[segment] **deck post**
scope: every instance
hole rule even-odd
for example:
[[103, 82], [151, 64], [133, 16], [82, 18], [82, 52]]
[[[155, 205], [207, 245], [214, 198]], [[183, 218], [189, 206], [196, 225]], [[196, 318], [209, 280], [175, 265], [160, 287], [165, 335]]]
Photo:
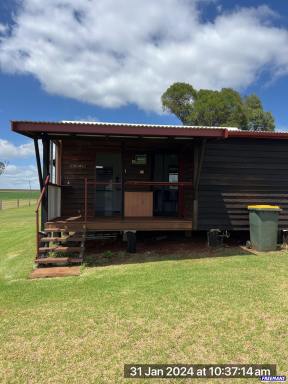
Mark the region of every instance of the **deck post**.
[[[45, 180], [49, 173], [49, 157], [50, 141], [48, 137], [43, 137], [42, 141], [43, 147], [43, 179]], [[43, 198], [41, 206], [41, 230], [43, 230], [45, 222], [49, 221], [48, 220], [48, 187]]]
[[87, 181], [87, 177], [85, 177], [84, 182], [85, 183], [84, 186], [84, 195], [85, 193], [84, 200], [84, 213], [85, 225], [85, 229], [87, 229], [87, 189], [88, 185]]
[[[178, 184], [178, 217], [183, 217], [185, 216], [184, 207], [184, 188], [181, 183], [179, 186]], [[178, 182], [180, 182], [184, 181], [184, 162], [183, 157], [181, 154], [179, 160]]]
[[38, 174], [39, 183], [40, 187], [40, 191], [42, 191], [43, 187], [43, 180], [41, 164], [40, 155], [39, 149], [38, 140], [37, 138], [34, 138], [34, 145], [36, 157], [36, 161]]
[[125, 177], [124, 158], [125, 148], [125, 144], [126, 143], [122, 142], [121, 149], [121, 216], [123, 220], [125, 216]]
[[198, 205], [199, 187], [201, 172], [205, 153], [206, 145], [207, 140], [206, 139], [202, 139], [200, 148], [196, 145], [194, 148], [194, 167], [193, 184], [194, 186], [193, 191], [194, 189], [193, 198], [193, 229], [196, 230], [198, 229]]

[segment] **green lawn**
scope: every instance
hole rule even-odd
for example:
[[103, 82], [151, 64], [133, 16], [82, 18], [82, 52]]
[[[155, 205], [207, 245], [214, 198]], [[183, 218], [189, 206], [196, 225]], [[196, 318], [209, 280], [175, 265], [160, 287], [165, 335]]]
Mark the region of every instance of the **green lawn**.
[[9, 200], [26, 199], [24, 200], [31, 199], [37, 199], [39, 196], [40, 192], [39, 191], [31, 190], [33, 191], [27, 190], [1, 190], [0, 188], [0, 200]]
[[[133, 382], [123, 379], [123, 363], [277, 363], [278, 373], [287, 374], [288, 284], [287, 252], [254, 255], [241, 253], [237, 248], [219, 250], [216, 257], [198, 259], [196, 253], [182, 260], [178, 254], [175, 261], [172, 257], [144, 263], [135, 263], [93, 268], [84, 267], [80, 277], [39, 280], [26, 280], [32, 268], [34, 255], [34, 224], [33, 207], [0, 212], [0, 242], [1, 246], [0, 269], [0, 383], [112, 383]], [[212, 383], [243, 383], [247, 380], [219, 380], [208, 381]], [[189, 380], [166, 380], [162, 382], [189, 382]], [[147, 380], [148, 383], [160, 382], [156, 380]], [[200, 383], [208, 380], [193, 380]]]

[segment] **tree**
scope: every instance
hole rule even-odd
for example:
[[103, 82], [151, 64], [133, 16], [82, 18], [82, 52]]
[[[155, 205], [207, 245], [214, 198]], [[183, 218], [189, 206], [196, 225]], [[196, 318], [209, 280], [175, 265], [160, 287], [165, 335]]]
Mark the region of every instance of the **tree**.
[[0, 175], [2, 175], [5, 171], [6, 168], [8, 164], [5, 160], [4, 162], [0, 161]]
[[163, 109], [168, 111], [174, 114], [181, 120], [183, 124], [189, 124], [189, 117], [193, 110], [193, 106], [195, 99], [197, 95], [197, 91], [189, 84], [185, 83], [175, 83], [168, 88], [161, 98]]
[[224, 88], [220, 91], [201, 89], [197, 92], [190, 84], [184, 83], [173, 83], [163, 94], [161, 98], [163, 109], [176, 115], [182, 122], [185, 125], [220, 126], [233, 126], [247, 130], [274, 130], [274, 118], [270, 112], [264, 112], [260, 99], [256, 95], [252, 95], [243, 99], [238, 92], [230, 88]]
[[273, 131], [275, 128], [275, 123], [274, 118], [271, 112], [264, 112], [261, 101], [257, 95], [253, 94], [244, 98], [244, 104], [246, 112], [247, 120], [247, 129], [254, 131]]

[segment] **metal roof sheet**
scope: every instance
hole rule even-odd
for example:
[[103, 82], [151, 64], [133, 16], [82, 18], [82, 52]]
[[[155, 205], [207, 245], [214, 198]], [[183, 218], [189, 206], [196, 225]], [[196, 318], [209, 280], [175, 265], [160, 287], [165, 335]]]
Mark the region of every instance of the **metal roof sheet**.
[[83, 134], [96, 135], [98, 134], [110, 136], [123, 135], [152, 136], [179, 137], [219, 137], [226, 138], [231, 137], [235, 138], [284, 139], [288, 139], [288, 131], [278, 131], [274, 132], [262, 131], [249, 131], [241, 130], [235, 127], [230, 127], [178, 125], [145, 124], [133, 123], [122, 123], [91, 121], [31, 121], [11, 121], [12, 129], [14, 131], [30, 137], [37, 137], [44, 133], [52, 135], [67, 134], [79, 135]]
[[13, 122], [18, 123], [41, 124], [49, 124], [66, 125], [70, 124], [85, 125], [107, 126], [132, 127], [140, 127], [171, 128], [175, 128], [198, 129], [226, 129], [230, 131], [239, 131], [239, 128], [235, 127], [215, 126], [205, 126], [183, 125], [180, 124], [176, 125], [152, 124], [140, 123], [127, 123], [111, 122], [91, 121], [73, 120], [51, 121], [38, 121], [20, 120], [10, 121]]

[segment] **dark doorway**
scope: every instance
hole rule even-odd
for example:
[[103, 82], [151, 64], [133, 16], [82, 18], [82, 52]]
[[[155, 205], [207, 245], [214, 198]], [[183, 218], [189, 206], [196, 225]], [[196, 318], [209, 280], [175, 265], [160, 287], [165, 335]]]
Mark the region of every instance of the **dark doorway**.
[[[105, 216], [120, 215], [121, 213], [122, 202], [121, 181], [121, 153], [101, 152], [103, 153], [97, 153], [96, 158], [96, 183], [99, 182], [106, 183], [102, 185], [96, 185], [95, 198], [95, 216]], [[111, 183], [119, 183], [119, 185], [114, 185]]]
[[[176, 216], [178, 213], [178, 186], [166, 186], [164, 187], [155, 187], [154, 192], [154, 199], [153, 203], [154, 207], [154, 216]], [[154, 155], [154, 176], [153, 174], [154, 181], [173, 182], [178, 182], [179, 170], [179, 166], [178, 155], [174, 153], [158, 153]]]

